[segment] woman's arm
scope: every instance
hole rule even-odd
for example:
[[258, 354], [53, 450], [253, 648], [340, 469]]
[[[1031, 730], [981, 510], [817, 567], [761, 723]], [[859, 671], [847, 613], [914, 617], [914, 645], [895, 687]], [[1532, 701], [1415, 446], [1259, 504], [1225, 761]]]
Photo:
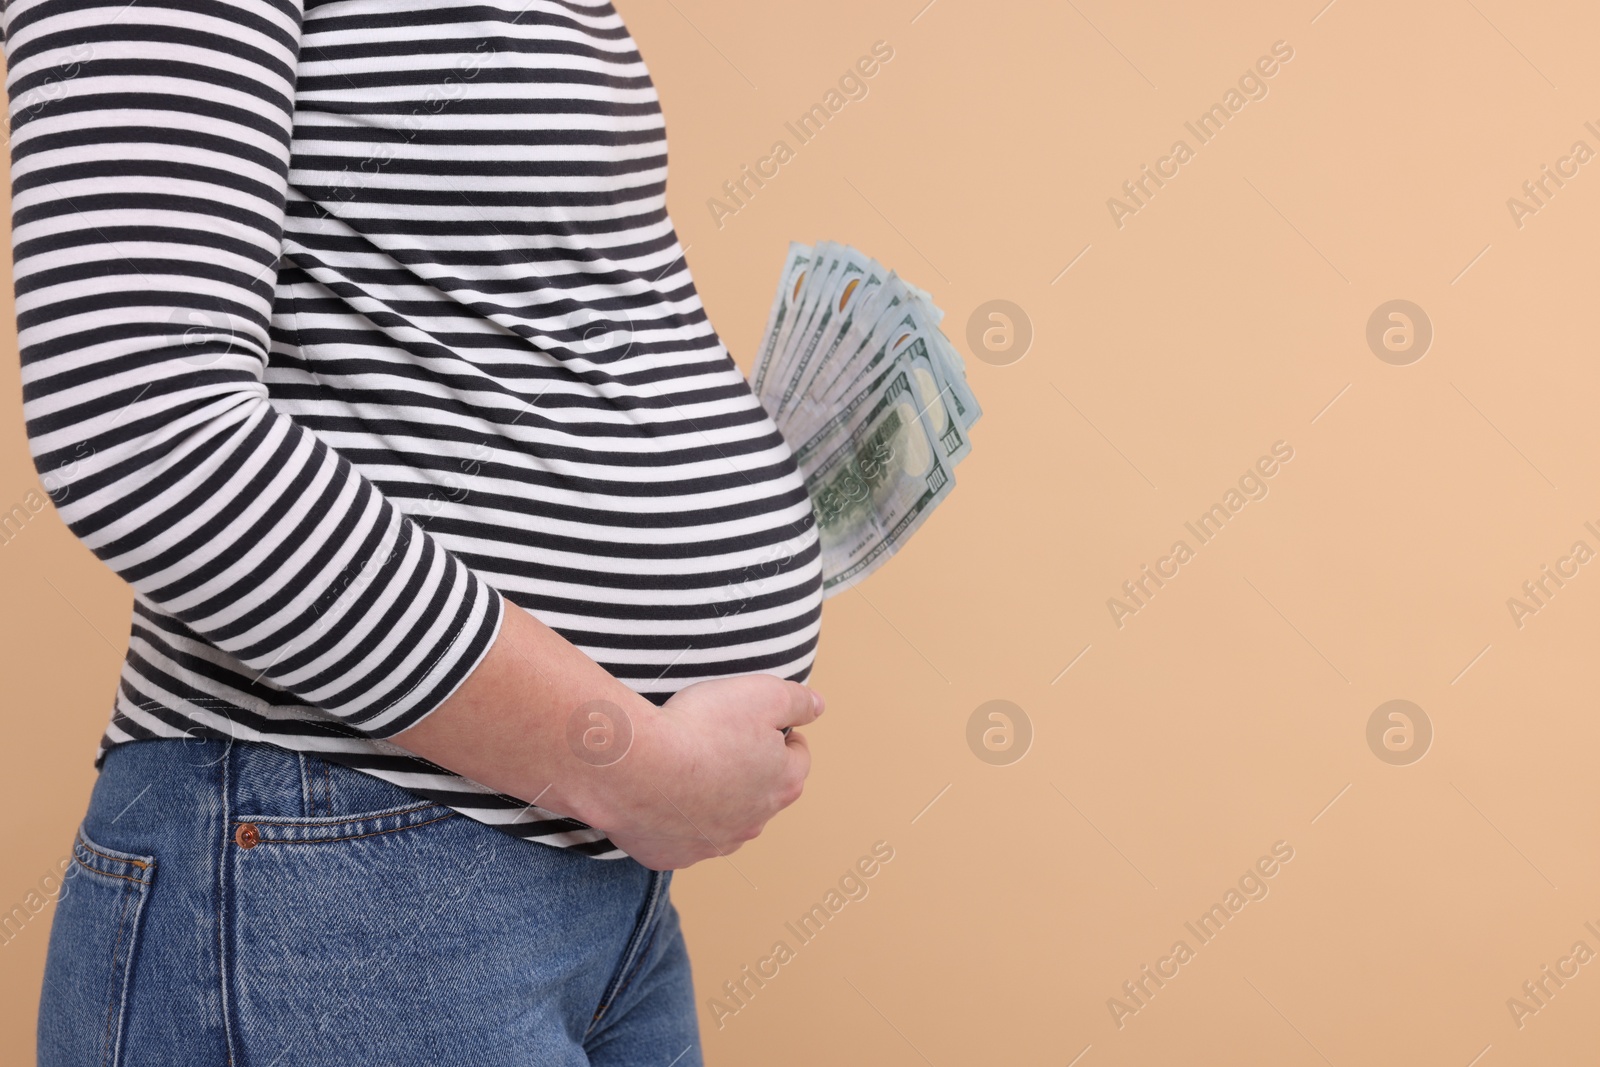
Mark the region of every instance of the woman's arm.
[[14, 0], [6, 6], [16, 297], [28, 438], [36, 465], [64, 521], [93, 552], [150, 601], [273, 682], [374, 737], [388, 736], [417, 721], [458, 687], [489, 647], [502, 620], [499, 596], [327, 445], [269, 403], [264, 378], [283, 229], [301, 10], [293, 0], [107, 0]]

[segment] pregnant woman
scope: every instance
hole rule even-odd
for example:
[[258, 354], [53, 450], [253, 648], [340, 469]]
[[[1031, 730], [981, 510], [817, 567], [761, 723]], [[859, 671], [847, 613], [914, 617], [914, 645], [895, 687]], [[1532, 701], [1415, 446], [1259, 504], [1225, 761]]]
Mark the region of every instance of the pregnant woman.
[[635, 44], [611, 3], [582, 0], [11, 0], [6, 9], [16, 293], [28, 438], [40, 474], [72, 532], [135, 590], [129, 649], [52, 929], [39, 1023], [41, 1065], [693, 1065], [701, 1062], [687, 956], [668, 890], [671, 870], [733, 851], [799, 795], [810, 760], [799, 727], [822, 711], [807, 678], [819, 636], [820, 574], [812, 509], [787, 447], [709, 325], [665, 207], [666, 141], [660, 104]]

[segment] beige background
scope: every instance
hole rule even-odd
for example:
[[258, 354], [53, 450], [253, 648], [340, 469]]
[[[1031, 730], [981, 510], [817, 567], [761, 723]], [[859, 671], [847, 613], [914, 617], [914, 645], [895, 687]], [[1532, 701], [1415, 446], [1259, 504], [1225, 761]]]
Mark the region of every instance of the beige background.
[[[708, 1063], [1510, 1065], [1591, 1062], [1600, 1031], [1600, 964], [1589, 964], [1519, 1029], [1506, 1001], [1600, 926], [1594, 643], [1600, 614], [1600, 564], [1587, 565], [1519, 629], [1506, 601], [1600, 523], [1594, 323], [1600, 161], [1589, 163], [1519, 229], [1505, 202], [1581, 139], [1600, 151], [1600, 84], [1591, 55], [1600, 13], [1576, 2], [1156, 4], [1073, 2], [633, 0], [620, 4], [660, 85], [672, 142], [671, 207], [713, 320], [747, 368], [787, 239], [835, 238], [867, 250], [936, 294], [960, 347], [973, 309], [994, 298], [1024, 307], [1037, 335], [1020, 363], [968, 366], [986, 412], [956, 492], [901, 555], [859, 590], [828, 602], [815, 682], [829, 697], [806, 798], [733, 858], [684, 872], [674, 890], [692, 940]], [[46, 510], [0, 548], [6, 738], [0, 781], [0, 908], [10, 909], [65, 851], [84, 804], [124, 642], [130, 595]], [[896, 52], [869, 87], [737, 214], [716, 225], [706, 201], [775, 140], [879, 39]], [[1122, 629], [1105, 602], [1176, 539], [1278, 440], [1295, 458]], [[720, 1029], [708, 1001], [771, 945], [880, 839], [895, 858]], [[0, 1061], [27, 1058], [48, 925], [45, 912], [0, 952]], [[1395, 297], [1417, 302], [1437, 331], [1427, 356], [1407, 367], [1380, 362], [1364, 340], [1368, 315]], [[1368, 749], [1365, 724], [1377, 705], [1400, 697], [1421, 706], [1437, 733], [1420, 763], [1389, 766]], [[1035, 732], [1025, 759], [994, 767], [968, 750], [967, 719], [988, 699], [1015, 701]], [[1280, 39], [1295, 55], [1209, 145], [1183, 130]], [[1295, 854], [1210, 945], [1184, 930], [1280, 840]], [[0, 494], [5, 508], [36, 486], [22, 431], [14, 357], [4, 359]], [[1196, 156], [1119, 230], [1105, 202], [1182, 136]], [[1119, 1029], [1106, 1002], [1181, 938], [1196, 955]]]

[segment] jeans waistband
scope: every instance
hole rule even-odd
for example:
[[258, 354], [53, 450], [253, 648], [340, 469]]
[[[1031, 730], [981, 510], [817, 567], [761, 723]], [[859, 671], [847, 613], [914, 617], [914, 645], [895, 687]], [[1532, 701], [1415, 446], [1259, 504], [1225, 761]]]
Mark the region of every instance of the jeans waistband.
[[309, 753], [291, 751], [272, 744], [253, 741], [192, 738], [127, 743], [112, 749], [106, 757], [110, 777], [131, 781], [158, 782], [204, 790], [227, 790], [227, 810], [293, 818], [354, 816], [422, 803], [424, 798], [390, 782]]

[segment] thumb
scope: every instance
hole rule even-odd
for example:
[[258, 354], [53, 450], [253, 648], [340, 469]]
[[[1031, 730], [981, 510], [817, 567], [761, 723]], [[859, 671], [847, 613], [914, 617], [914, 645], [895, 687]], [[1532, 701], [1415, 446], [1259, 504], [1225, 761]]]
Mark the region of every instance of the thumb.
[[774, 726], [783, 729], [807, 725], [820, 716], [825, 705], [821, 695], [814, 690], [795, 682], [782, 681], [783, 694], [776, 710]]

